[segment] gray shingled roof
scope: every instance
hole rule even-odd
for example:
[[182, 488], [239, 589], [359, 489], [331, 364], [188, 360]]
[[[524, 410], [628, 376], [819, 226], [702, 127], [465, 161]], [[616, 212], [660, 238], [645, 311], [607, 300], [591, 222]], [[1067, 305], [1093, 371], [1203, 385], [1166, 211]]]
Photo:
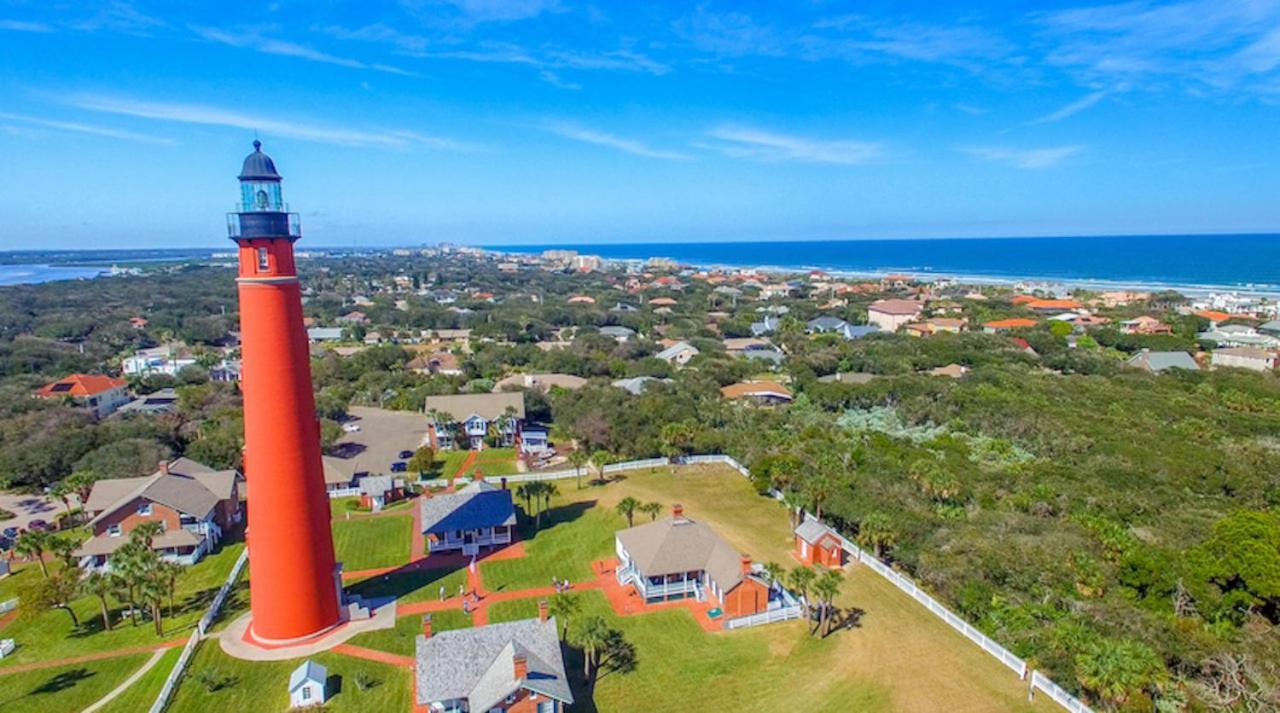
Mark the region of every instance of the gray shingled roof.
[[458, 491], [421, 499], [423, 533], [463, 530], [516, 524], [516, 520], [511, 491], [498, 488], [484, 481], [474, 481]]
[[654, 355], [657, 358], [664, 361], [670, 361], [676, 358], [681, 352], [691, 350], [695, 356], [700, 352], [696, 348], [686, 342], [681, 341], [662, 350]]
[[1200, 368], [1191, 355], [1185, 352], [1164, 352], [1143, 350], [1132, 356], [1127, 363], [1132, 366], [1146, 369], [1153, 372], [1158, 372], [1173, 368], [1178, 368], [1195, 371]]
[[86, 511], [99, 513], [89, 524], [93, 524], [139, 497], [196, 517], [205, 517], [220, 500], [230, 498], [238, 475], [235, 471], [215, 471], [207, 466], [185, 458], [179, 458], [168, 465], [169, 472], [159, 471], [149, 476], [136, 478], [99, 480], [95, 483], [86, 504]]
[[673, 517], [629, 528], [616, 533], [616, 537], [630, 557], [640, 574], [647, 578], [703, 570], [727, 593], [742, 579], [742, 555], [706, 525], [683, 517]]
[[835, 534], [833, 530], [816, 519], [807, 519], [795, 529], [795, 534], [803, 540], [811, 544], [817, 544], [819, 540], [826, 536]]
[[327, 680], [327, 670], [323, 665], [308, 659], [291, 673], [289, 685], [289, 692], [292, 693], [305, 683], [309, 681], [318, 681], [323, 687]]
[[[417, 704], [423, 704], [464, 698], [472, 711], [486, 711], [520, 688], [525, 688], [569, 704], [573, 702], [560, 648], [555, 617], [546, 620], [530, 619], [448, 631], [426, 638], [420, 635], [416, 640], [416, 664]], [[515, 680], [514, 657], [518, 654], [526, 656], [528, 674], [524, 680]]]
[[473, 415], [477, 415], [486, 420], [493, 420], [503, 416], [509, 406], [513, 409], [517, 418], [523, 419], [525, 415], [524, 392], [501, 392], [497, 393], [465, 394], [430, 396], [425, 399], [425, 410], [429, 412], [434, 410], [451, 416], [459, 421], [463, 421]]

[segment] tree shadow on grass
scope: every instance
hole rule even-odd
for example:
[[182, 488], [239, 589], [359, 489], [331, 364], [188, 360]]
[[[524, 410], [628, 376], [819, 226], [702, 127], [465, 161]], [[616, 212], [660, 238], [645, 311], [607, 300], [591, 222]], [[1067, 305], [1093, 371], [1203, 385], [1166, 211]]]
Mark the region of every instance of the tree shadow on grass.
[[0, 710], [8, 710], [8, 706], [16, 703], [26, 697], [54, 694], [74, 687], [98, 674], [83, 668], [77, 668], [71, 670], [59, 672], [33, 688], [27, 693], [6, 701], [0, 701]]
[[[582, 517], [586, 512], [597, 506], [598, 501], [594, 500], [576, 502], [552, 508], [541, 513], [541, 526], [536, 525], [537, 520], [526, 514], [519, 527], [520, 537], [525, 540], [530, 540], [535, 538], [539, 532], [551, 529], [558, 526], [571, 523]], [[520, 510], [524, 512], [522, 501]]]

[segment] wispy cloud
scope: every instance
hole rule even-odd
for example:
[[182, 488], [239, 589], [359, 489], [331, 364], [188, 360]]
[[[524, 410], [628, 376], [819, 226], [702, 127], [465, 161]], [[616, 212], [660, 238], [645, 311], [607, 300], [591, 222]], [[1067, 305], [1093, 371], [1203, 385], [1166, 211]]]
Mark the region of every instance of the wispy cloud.
[[476, 148], [450, 139], [426, 135], [405, 129], [374, 130], [349, 128], [248, 114], [204, 105], [150, 101], [119, 97], [91, 95], [79, 95], [66, 98], [66, 103], [84, 109], [106, 113], [156, 120], [234, 128], [301, 140], [346, 146], [369, 146], [399, 149], [418, 147], [459, 151], [472, 150]]
[[1102, 90], [1093, 92], [1050, 113], [1032, 120], [1030, 124], [1040, 124], [1053, 123], [1067, 118], [1094, 106], [1107, 96], [1109, 92]]
[[[400, 4], [413, 15], [424, 22], [439, 24], [446, 20], [464, 24], [474, 24], [500, 22], [510, 22], [530, 19], [546, 13], [564, 12], [565, 8], [559, 0], [401, 0]], [[452, 13], [443, 13], [441, 8], [452, 8]]]
[[588, 128], [572, 123], [551, 121], [543, 124], [541, 128], [562, 137], [581, 142], [610, 148], [630, 154], [652, 159], [680, 161], [689, 160], [692, 156], [679, 152], [651, 147], [639, 141]]
[[875, 142], [848, 140], [821, 140], [777, 133], [748, 127], [720, 126], [707, 133], [715, 141], [702, 146], [731, 157], [770, 162], [795, 162], [852, 165], [864, 164], [882, 157], [885, 152], [883, 145]]
[[574, 82], [570, 82], [563, 79], [556, 73], [549, 70], [543, 70], [539, 72], [539, 77], [542, 81], [562, 89], [578, 90], [582, 88], [580, 84]]
[[604, 70], [661, 75], [671, 71], [668, 66], [634, 50], [624, 49], [605, 51], [531, 50], [518, 45], [504, 42], [483, 42], [472, 48], [422, 52], [413, 54], [419, 57], [433, 59], [449, 59], [488, 63], [522, 64], [545, 70]]
[[112, 128], [67, 121], [4, 112], [0, 112], [0, 120], [19, 123], [31, 126], [68, 132], [88, 134], [102, 137], [143, 143], [169, 145], [175, 144], [173, 139]]
[[1042, 169], [1054, 167], [1066, 159], [1081, 152], [1085, 147], [1078, 145], [1063, 146], [1031, 149], [1024, 149], [996, 146], [977, 146], [959, 147], [960, 151], [984, 161], [1009, 165], [1021, 169]]
[[953, 109], [972, 116], [980, 116], [987, 113], [987, 109], [964, 103], [957, 103], [953, 105]]
[[1270, 0], [1247, 2], [1222, 2], [1218, 0], [1191, 0], [1162, 4], [1137, 0], [1133, 1], [1032, 14], [1031, 19], [1042, 28], [1042, 37], [1053, 44], [1043, 60], [1051, 65], [1065, 69], [1086, 82], [1107, 84], [1125, 80], [1144, 87], [1179, 86], [1202, 90], [1249, 89], [1266, 83], [1262, 75], [1272, 73], [1280, 63], [1280, 3]]
[[0, 31], [13, 31], [24, 32], [45, 33], [52, 32], [53, 28], [49, 25], [39, 22], [25, 21], [6, 19], [0, 19]]
[[293, 42], [263, 36], [256, 31], [248, 30], [229, 31], [217, 28], [198, 26], [193, 26], [191, 30], [204, 39], [234, 47], [251, 49], [262, 53], [296, 58], [355, 69], [376, 71], [407, 76], [420, 76], [415, 73], [391, 65], [367, 62], [324, 52], [311, 47]]

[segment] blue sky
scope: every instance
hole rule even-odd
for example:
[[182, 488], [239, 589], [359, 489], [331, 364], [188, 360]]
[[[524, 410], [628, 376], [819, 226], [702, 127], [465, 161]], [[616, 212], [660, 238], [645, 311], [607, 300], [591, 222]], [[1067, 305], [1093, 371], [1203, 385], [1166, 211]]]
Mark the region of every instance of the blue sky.
[[1280, 0], [1084, 3], [897, 3], [893, 2], [579, 3], [572, 0], [408, 0], [398, 3], [266, 2], [248, 4], [0, 2], [0, 180], [0, 249], [221, 245], [240, 161], [257, 131], [285, 176], [285, 197], [302, 216], [307, 244], [365, 246], [450, 241], [479, 244], [1280, 231]]

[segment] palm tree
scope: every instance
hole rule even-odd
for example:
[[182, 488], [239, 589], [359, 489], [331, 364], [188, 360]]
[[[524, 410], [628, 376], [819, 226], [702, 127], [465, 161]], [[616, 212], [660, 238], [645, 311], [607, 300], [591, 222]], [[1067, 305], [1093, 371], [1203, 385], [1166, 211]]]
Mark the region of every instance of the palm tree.
[[97, 476], [95, 472], [91, 470], [77, 470], [65, 478], [63, 482], [74, 491], [82, 507], [87, 501], [92, 490], [93, 484], [97, 481]]
[[533, 487], [537, 481], [520, 484], [515, 490], [515, 496], [525, 501], [525, 516], [532, 519], [532, 501], [535, 495], [535, 488]]
[[59, 499], [63, 504], [66, 510], [68, 523], [70, 522], [71, 510], [70, 501], [70, 497], [75, 491], [74, 483], [70, 482], [70, 475], [54, 484], [50, 489], [50, 495]]
[[60, 559], [65, 567], [70, 568], [75, 566], [76, 562], [75, 552], [78, 548], [77, 543], [67, 537], [59, 536], [50, 536], [48, 539], [47, 549]]
[[805, 608], [806, 617], [810, 614], [809, 598], [808, 596], [816, 578], [816, 573], [813, 569], [803, 566], [798, 566], [789, 572], [786, 577], [788, 586], [799, 595]]
[[578, 642], [582, 647], [584, 654], [584, 677], [590, 678], [591, 669], [601, 647], [608, 643], [610, 630], [605, 620], [600, 615], [594, 615], [585, 619], [582, 624], [582, 628], [578, 636]]
[[628, 496], [619, 501], [616, 507], [616, 511], [627, 519], [628, 523], [628, 527], [632, 527], [634, 515], [636, 511], [642, 504], [634, 497]]
[[14, 553], [27, 558], [34, 558], [38, 564], [44, 577], [48, 579], [49, 573], [43, 557], [50, 544], [51, 537], [47, 532], [36, 530], [28, 530], [19, 536], [14, 546]]
[[578, 489], [582, 489], [581, 480], [583, 467], [588, 463], [590, 459], [588, 455], [584, 450], [576, 449], [569, 453], [567, 457], [569, 462], [574, 466]]
[[581, 610], [581, 603], [577, 597], [562, 592], [554, 595], [549, 602], [549, 613], [561, 621], [562, 625], [561, 640], [567, 639], [570, 618], [575, 617]]
[[651, 517], [651, 521], [656, 521], [657, 516], [662, 512], [663, 508], [662, 504], [651, 501], [640, 505], [638, 509]]
[[154, 539], [165, 531], [163, 523], [156, 521], [149, 521], [141, 523], [133, 529], [129, 539], [143, 543], [149, 552], [152, 547]]
[[803, 509], [805, 502], [804, 497], [796, 490], [783, 490], [783, 503], [787, 506], [790, 522], [793, 529], [799, 525], [802, 517]]
[[882, 558], [884, 549], [893, 546], [896, 542], [896, 534], [893, 529], [890, 519], [884, 513], [872, 513], [864, 517], [859, 524], [856, 539], [857, 543], [865, 549], [872, 548], [877, 559]]
[[553, 482], [542, 481], [540, 491], [543, 501], [543, 510], [550, 511], [551, 499], [559, 493], [558, 487]]
[[820, 600], [819, 623], [823, 637], [828, 635], [834, 604], [834, 600], [838, 594], [843, 580], [842, 574], [837, 570], [827, 569], [814, 581], [813, 588], [815, 595]]
[[177, 579], [186, 569], [173, 561], [160, 561], [157, 568], [157, 574], [162, 580], [165, 586], [168, 600], [168, 614], [172, 619], [173, 615]]
[[150, 611], [157, 636], [163, 636], [162, 607], [166, 593], [166, 582], [158, 567], [153, 564], [142, 579], [139, 588], [141, 598]]
[[763, 568], [763, 573], [771, 588], [780, 584], [786, 575], [785, 571], [781, 565], [775, 562], [771, 561], [765, 564]]
[[108, 596], [113, 593], [115, 586], [110, 577], [100, 572], [90, 572], [82, 583], [82, 587], [85, 592], [98, 598], [104, 629], [108, 631], [112, 629]]
[[1152, 649], [1138, 642], [1104, 639], [1096, 642], [1075, 657], [1075, 661], [1078, 680], [1084, 687], [1097, 695], [1107, 710], [1115, 710], [1121, 706], [1135, 693], [1164, 680], [1166, 672], [1164, 663]]
[[608, 465], [616, 461], [616, 457], [611, 453], [603, 449], [595, 451], [591, 455], [591, 461], [594, 465], [598, 473], [598, 477], [600, 481], [605, 481], [605, 473], [604, 468]]

